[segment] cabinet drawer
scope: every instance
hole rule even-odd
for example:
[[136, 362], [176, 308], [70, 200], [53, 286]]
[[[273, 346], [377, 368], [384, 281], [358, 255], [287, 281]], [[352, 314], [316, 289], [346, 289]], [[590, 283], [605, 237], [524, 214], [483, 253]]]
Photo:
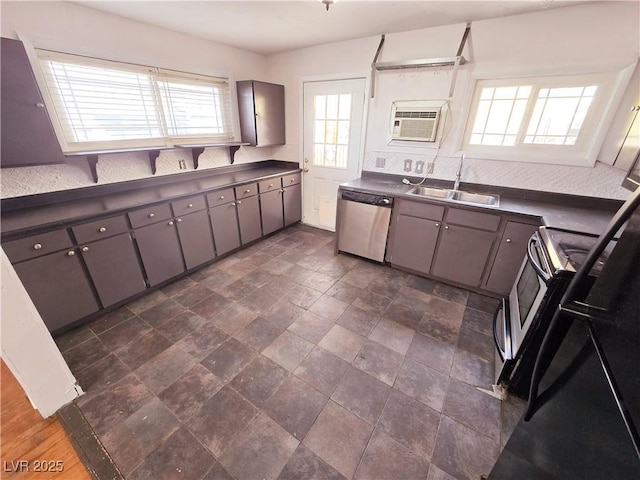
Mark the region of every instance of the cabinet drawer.
[[252, 196], [257, 194], [257, 183], [251, 183], [253, 184], [242, 185], [244, 186], [235, 187], [235, 193], [238, 200]]
[[11, 262], [14, 263], [37, 257], [50, 253], [72, 247], [73, 243], [66, 229], [63, 229], [54, 231], [4, 243], [2, 246]]
[[128, 224], [124, 215], [113, 217], [100, 220], [73, 227], [72, 230], [78, 243], [86, 243], [116, 235], [128, 231]]
[[259, 182], [259, 193], [263, 193], [279, 189], [282, 185], [282, 178], [280, 177], [278, 178], [274, 178], [266, 180]]
[[444, 207], [437, 205], [417, 202], [399, 201], [395, 205], [396, 213], [420, 218], [441, 221], [444, 215]]
[[216, 191], [207, 195], [207, 199], [209, 207], [213, 207], [234, 201], [234, 191], [233, 187], [228, 189]]
[[171, 203], [173, 210], [175, 216], [179, 216], [206, 209], [206, 205], [205, 201], [204, 196], [198, 196], [176, 201]]
[[300, 173], [297, 173], [288, 175], [282, 177], [283, 185], [283, 186], [287, 186], [301, 183], [301, 175]]
[[172, 216], [171, 210], [169, 204], [167, 203], [127, 213], [133, 227], [135, 228], [171, 218]]
[[447, 223], [471, 227], [494, 232], [498, 230], [501, 218], [500, 215], [491, 214], [454, 208], [449, 208], [447, 215]]

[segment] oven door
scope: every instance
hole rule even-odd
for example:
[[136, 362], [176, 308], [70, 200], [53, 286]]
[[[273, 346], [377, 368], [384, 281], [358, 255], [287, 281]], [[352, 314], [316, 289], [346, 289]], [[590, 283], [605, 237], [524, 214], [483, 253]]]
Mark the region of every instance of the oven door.
[[512, 358], [516, 358], [519, 350], [526, 336], [527, 332], [538, 313], [540, 306], [547, 291], [547, 284], [551, 278], [551, 271], [542, 249], [542, 245], [536, 232], [529, 240], [527, 254], [520, 269], [515, 283], [509, 297], [509, 319], [512, 344]]

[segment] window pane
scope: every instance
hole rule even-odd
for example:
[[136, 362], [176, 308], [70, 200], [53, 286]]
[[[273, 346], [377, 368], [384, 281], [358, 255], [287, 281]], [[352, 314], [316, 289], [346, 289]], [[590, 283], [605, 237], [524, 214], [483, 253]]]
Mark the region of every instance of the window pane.
[[482, 144], [482, 135], [480, 134], [472, 134], [470, 140], [470, 144], [478, 145]]
[[325, 121], [323, 120], [317, 120], [315, 121], [314, 132], [314, 143], [324, 143], [325, 137]]
[[494, 99], [512, 99], [516, 97], [516, 95], [518, 87], [500, 87], [495, 89]]
[[336, 146], [334, 145], [326, 145], [325, 148], [325, 165], [328, 166], [335, 166], [336, 164]]
[[502, 145], [503, 137], [505, 136], [501, 135], [495, 135], [487, 134], [483, 136], [482, 144], [485, 145]]
[[516, 139], [517, 139], [516, 135], [505, 135], [504, 139], [502, 144], [505, 146], [514, 146], [516, 143]]
[[338, 95], [326, 95], [326, 106], [327, 104], [326, 117], [328, 119], [338, 119]]
[[480, 101], [476, 114], [476, 116], [473, 128], [473, 132], [476, 133], [476, 132], [480, 133], [484, 132], [488, 116], [491, 103], [490, 101]]
[[344, 145], [341, 145], [337, 146], [337, 154], [336, 167], [339, 168], [345, 169], [347, 168], [348, 160], [348, 146]]
[[325, 144], [337, 144], [337, 121], [327, 121], [325, 129]]
[[507, 128], [506, 133], [514, 135], [518, 133], [525, 112], [527, 101], [525, 100], [516, 100], [511, 113], [511, 117], [508, 124]]
[[[560, 145], [574, 145], [581, 129], [596, 90], [596, 87], [580, 87], [567, 87], [544, 89], [540, 90], [532, 118], [528, 127], [525, 143]], [[548, 94], [548, 98], [543, 97]]]
[[326, 118], [326, 96], [322, 95], [317, 95], [319, 96], [315, 96], [315, 118], [318, 119], [322, 119]]
[[338, 127], [338, 136], [337, 143], [344, 145], [347, 145], [349, 140], [349, 130], [350, 122], [348, 121], [340, 121]]
[[324, 144], [314, 144], [314, 151], [313, 164], [321, 166], [324, 165]]
[[483, 100], [488, 99], [490, 99], [489, 100], [493, 98], [494, 88], [483, 88], [481, 92], [480, 98]]
[[351, 106], [351, 94], [341, 94], [339, 100], [339, 119], [344, 120], [350, 120]]
[[532, 86], [522, 86], [518, 88], [517, 98], [520, 99], [528, 99], [530, 95]]
[[485, 130], [488, 133], [504, 133], [506, 130], [513, 102], [511, 101], [498, 100], [493, 102], [489, 115]]

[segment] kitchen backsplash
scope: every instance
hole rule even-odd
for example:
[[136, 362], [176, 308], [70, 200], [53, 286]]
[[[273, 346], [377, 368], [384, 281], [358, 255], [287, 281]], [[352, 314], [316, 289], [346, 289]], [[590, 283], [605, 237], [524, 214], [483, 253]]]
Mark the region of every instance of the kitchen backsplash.
[[[7, 168], [0, 170], [1, 199], [48, 192], [95, 186], [88, 163], [83, 157], [68, 159], [66, 164], [42, 166]], [[99, 184], [105, 184], [137, 179], [152, 177], [148, 156], [146, 152], [127, 153], [103, 155], [99, 157], [97, 168]], [[156, 162], [156, 176], [194, 171], [191, 149], [175, 149], [162, 151]], [[225, 148], [207, 148], [199, 157], [199, 170], [218, 167], [230, 164], [229, 149]], [[271, 158], [271, 148], [242, 147], [236, 154], [234, 164], [250, 163]]]
[[[463, 164], [461, 182], [482, 184], [595, 197], [615, 199], [626, 199], [630, 192], [620, 186], [625, 176], [625, 172], [599, 162], [593, 167], [581, 167], [486, 160], [466, 158]], [[460, 158], [439, 156], [434, 160], [433, 155], [400, 153], [394, 152], [368, 151], [365, 155], [363, 171], [420, 177], [425, 173], [420, 174], [415, 171], [417, 162], [424, 162], [424, 169], [428, 168], [429, 164], [433, 164], [433, 173], [428, 174], [428, 178], [454, 181]], [[405, 171], [405, 160], [411, 160], [411, 172]], [[384, 167], [376, 166], [384, 162]]]

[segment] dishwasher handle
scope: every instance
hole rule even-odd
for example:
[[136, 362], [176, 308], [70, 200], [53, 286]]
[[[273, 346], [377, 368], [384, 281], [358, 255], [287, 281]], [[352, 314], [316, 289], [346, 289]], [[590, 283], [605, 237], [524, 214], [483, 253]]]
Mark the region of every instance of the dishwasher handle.
[[341, 190], [341, 199], [344, 201], [352, 201], [352, 202], [368, 204], [383, 207], [391, 208], [393, 205], [393, 197], [386, 196], [361, 192], [350, 191], [346, 190]]

